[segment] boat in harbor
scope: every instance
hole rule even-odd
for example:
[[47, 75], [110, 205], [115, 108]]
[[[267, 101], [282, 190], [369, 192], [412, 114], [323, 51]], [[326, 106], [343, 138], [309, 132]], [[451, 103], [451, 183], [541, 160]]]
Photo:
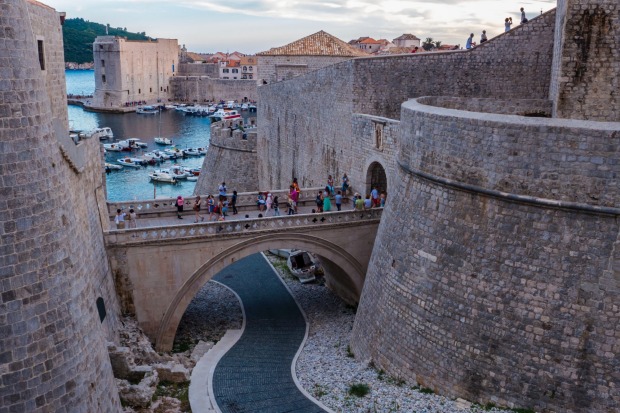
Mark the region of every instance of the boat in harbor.
[[242, 117], [241, 116], [237, 110], [230, 110], [218, 109], [216, 112], [208, 117], [215, 121], [228, 120], [239, 119]]
[[289, 253], [287, 260], [287, 265], [290, 271], [299, 279], [301, 283], [307, 283], [315, 280], [315, 273], [319, 266], [317, 260], [309, 253], [305, 251], [297, 250], [292, 249]]
[[152, 106], [147, 105], [147, 106], [138, 107], [136, 110], [136, 114], [154, 115], [160, 112], [158, 107]]
[[121, 166], [122, 165], [105, 162], [104, 166], [105, 166], [106, 171], [109, 170], [121, 170], [124, 168]]
[[149, 146], [146, 142], [142, 142], [139, 138], [129, 138], [124, 141], [120, 141], [123, 142], [127, 142], [127, 146], [131, 149], [135, 149], [146, 148]]
[[103, 140], [112, 139], [114, 136], [113, 132], [110, 127], [100, 127], [102, 128], [97, 128], [91, 131], [90, 133], [91, 137], [96, 137], [101, 140]]
[[174, 143], [169, 138], [163, 137], [156, 137], [155, 136], [154, 141], [156, 144], [165, 145], [171, 145]]
[[191, 174], [185, 170], [187, 169], [179, 165], [173, 165], [166, 169], [162, 169], [161, 172], [170, 174], [172, 176], [176, 179], [185, 179]]
[[109, 144], [103, 144], [104, 150], [107, 152], [120, 152], [126, 149], [125, 145], [121, 145], [122, 140], [121, 142]]
[[152, 181], [169, 183], [173, 183], [173, 184], [177, 183], [177, 179], [174, 174], [170, 173], [170, 171], [162, 170], [157, 170], [159, 171], [154, 171], [148, 174], [150, 180]]
[[126, 158], [121, 158], [116, 161], [119, 164], [123, 166], [134, 168], [138, 168], [144, 165], [144, 161], [141, 159], [137, 158], [125, 157]]
[[184, 153], [189, 156], [201, 156], [204, 154], [197, 148], [187, 148], [183, 150]]

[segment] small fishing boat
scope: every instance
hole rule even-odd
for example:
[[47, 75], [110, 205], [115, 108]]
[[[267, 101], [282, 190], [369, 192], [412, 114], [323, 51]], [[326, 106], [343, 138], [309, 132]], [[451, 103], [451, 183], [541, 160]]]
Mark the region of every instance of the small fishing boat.
[[205, 147], [199, 147], [197, 148], [196, 148], [201, 155], [206, 155], [207, 153], [207, 148]]
[[202, 153], [196, 148], [187, 148], [183, 150], [184, 153], [189, 156], [202, 156]]
[[139, 168], [139, 167], [143, 166], [144, 162], [142, 159], [136, 158], [127, 157], [125, 158], [121, 158], [116, 161], [119, 164], [123, 166], [135, 168]]
[[153, 106], [141, 106], [143, 107], [138, 107], [136, 110], [136, 114], [154, 115], [158, 113], [159, 113], [159, 109], [157, 107]]
[[217, 121], [226, 120], [239, 119], [242, 117], [241, 116], [237, 110], [230, 110], [218, 109], [216, 112], [209, 116], [212, 120]]
[[141, 142], [139, 138], [130, 138], [125, 141], [120, 141], [123, 142], [127, 142], [127, 146], [132, 149], [147, 148], [148, 146], [149, 145], [145, 142]]
[[105, 163], [105, 168], [111, 170], [120, 170], [124, 168], [122, 166], [118, 164], [114, 164], [106, 162]]
[[164, 137], [156, 137], [155, 136], [154, 141], [156, 144], [165, 145], [172, 145], [172, 141], [168, 138]]
[[161, 171], [154, 171], [148, 174], [150, 180], [160, 182], [173, 183], [173, 184], [177, 183], [177, 178], [172, 174], [164, 170], [159, 170]]
[[196, 176], [189, 176], [185, 179], [187, 179], [187, 181], [191, 181], [194, 182], [198, 180], [198, 177]]
[[307, 283], [315, 280], [315, 272], [318, 268], [318, 264], [314, 258], [308, 252], [299, 250], [291, 250], [291, 251], [287, 259], [287, 265], [291, 272], [299, 279], [301, 283]]
[[120, 144], [120, 141], [119, 143], [107, 144], [103, 144], [104, 150], [107, 152], [119, 152], [125, 150], [125, 146]]
[[168, 154], [172, 157], [174, 158], [183, 157], [184, 155], [184, 151], [180, 149], [175, 147], [170, 147], [172, 148], [168, 148], [164, 149], [164, 152]]
[[114, 136], [113, 132], [110, 127], [104, 127], [100, 128], [96, 128], [90, 132], [91, 137], [96, 137], [100, 140], [103, 140], [112, 139]]
[[148, 162], [153, 161], [158, 162], [162, 162], [169, 158], [170, 157], [164, 158], [161, 153], [153, 151], [154, 152], [148, 152], [142, 155], [142, 159]]
[[181, 179], [186, 179], [189, 175], [182, 166], [178, 165], [172, 165], [171, 167], [166, 169], [162, 169], [161, 172], [167, 173], [174, 177], [174, 178], [178, 180]]

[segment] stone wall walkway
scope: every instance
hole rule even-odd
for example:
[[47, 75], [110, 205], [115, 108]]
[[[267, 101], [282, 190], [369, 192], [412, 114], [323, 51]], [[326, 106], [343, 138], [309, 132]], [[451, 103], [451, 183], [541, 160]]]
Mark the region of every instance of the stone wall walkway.
[[218, 274], [215, 279], [235, 291], [242, 300], [246, 318], [245, 329], [240, 339], [221, 359], [215, 369], [213, 380], [213, 389], [215, 398], [222, 413], [259, 412], [269, 413], [284, 412], [325, 412], [322, 408], [304, 395], [297, 386], [293, 378], [291, 366], [297, 352], [304, 339], [306, 328], [306, 321], [293, 298], [265, 259], [258, 253], [229, 266]]

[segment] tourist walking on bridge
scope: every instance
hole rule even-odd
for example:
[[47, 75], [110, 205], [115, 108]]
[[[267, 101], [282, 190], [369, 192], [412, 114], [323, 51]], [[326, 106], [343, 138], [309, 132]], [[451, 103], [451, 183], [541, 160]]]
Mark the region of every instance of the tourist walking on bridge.
[[347, 191], [350, 185], [349, 184], [349, 179], [346, 173], [344, 173], [342, 180], [342, 191], [343, 195], [347, 195]]
[[334, 181], [331, 174], [329, 175], [328, 176], [327, 183], [327, 187], [330, 195], [334, 194]]
[[204, 221], [204, 217], [200, 215], [201, 203], [202, 205], [201, 196], [197, 195], [193, 205], [193, 209], [195, 213], [195, 223], [199, 222], [200, 219], [200, 221]]
[[323, 212], [329, 212], [331, 209], [331, 201], [330, 196], [329, 187], [326, 187], [324, 192], [323, 195], [323, 204], [322, 206]]
[[279, 207], [279, 199], [277, 195], [273, 198], [273, 205], [272, 205], [274, 213], [273, 216], [280, 216]]
[[183, 219], [182, 214], [183, 213], [184, 199], [180, 194], [177, 198], [175, 205], [177, 209], [177, 215], [178, 219]]
[[235, 189], [233, 192], [231, 203], [233, 214], [234, 215], [238, 214], [238, 211], [236, 206], [237, 198], [237, 192]]

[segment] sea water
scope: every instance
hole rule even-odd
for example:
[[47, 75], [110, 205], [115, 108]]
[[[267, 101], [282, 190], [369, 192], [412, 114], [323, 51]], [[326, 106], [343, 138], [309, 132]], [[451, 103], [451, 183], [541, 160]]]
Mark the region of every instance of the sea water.
[[[101, 142], [108, 143], [129, 138], [138, 138], [149, 145], [146, 150], [127, 152], [109, 152], [106, 156], [106, 162], [115, 163], [117, 159], [123, 156], [140, 157], [142, 153], [157, 149], [163, 150], [165, 146], [154, 144], [154, 138], [160, 136], [169, 138], [179, 148], [208, 146], [210, 138], [210, 119], [206, 117], [197, 117], [185, 116], [182, 111], [166, 110], [157, 115], [143, 115], [134, 113], [120, 114], [85, 112], [80, 106], [68, 106], [70, 128], [74, 130], [91, 130], [98, 127], [110, 126], [114, 134], [114, 139]], [[106, 174], [107, 198], [111, 201], [124, 201], [150, 199], [164, 197], [191, 196], [196, 182], [182, 180], [175, 185], [167, 183], [154, 183], [149, 180], [148, 174], [154, 170], [168, 167], [176, 161], [165, 161], [161, 165], [136, 168], [126, 168]], [[95, 89], [94, 70], [66, 70], [67, 94], [92, 95]], [[193, 168], [203, 167], [203, 157], [189, 157], [177, 160], [178, 164]], [[208, 164], [200, 173], [208, 173]], [[212, 192], [217, 192], [217, 188], [213, 188]]]

